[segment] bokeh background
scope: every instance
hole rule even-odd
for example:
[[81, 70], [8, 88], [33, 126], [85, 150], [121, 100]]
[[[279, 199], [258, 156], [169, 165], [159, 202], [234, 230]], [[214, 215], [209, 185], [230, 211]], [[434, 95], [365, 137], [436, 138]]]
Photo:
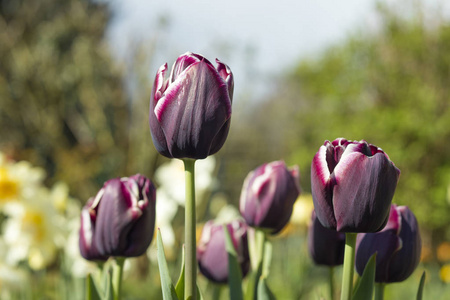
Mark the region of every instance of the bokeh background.
[[[273, 238], [274, 254], [269, 284], [281, 299], [317, 299], [326, 293], [326, 271], [313, 266], [305, 249], [305, 234], [312, 205], [309, 176], [311, 159], [324, 141], [341, 137], [357, 140], [363, 139], [382, 148], [402, 172], [394, 199], [395, 203], [409, 206], [418, 217], [423, 239], [422, 262], [409, 281], [386, 288], [387, 299], [411, 299], [422, 271], [427, 270], [426, 299], [448, 299], [450, 291], [450, 4], [443, 0], [351, 1], [229, 1], [221, 3], [202, 1], [176, 1], [0, 0], [0, 184], [1, 233], [0, 266], [0, 293], [3, 299], [82, 299], [82, 295], [69, 292], [83, 287], [82, 277], [90, 268], [77, 254], [76, 234], [79, 208], [110, 178], [141, 173], [155, 180], [160, 188], [158, 203], [158, 223], [166, 235], [173, 274], [178, 270], [183, 219], [182, 180], [176, 181], [183, 167], [160, 156], [153, 147], [147, 121], [150, 92], [156, 70], [164, 63], [172, 64], [179, 55], [187, 51], [200, 53], [212, 60], [216, 57], [230, 66], [235, 77], [232, 124], [227, 142], [219, 153], [198, 167], [205, 174], [199, 184], [199, 231], [203, 222], [220, 214], [235, 214], [243, 181], [248, 172], [265, 162], [283, 159], [289, 165], [300, 165], [302, 196], [297, 202], [292, 222], [280, 236]], [[129, 263], [125, 285], [126, 299], [160, 299], [159, 277], [152, 247], [148, 254]], [[213, 289], [204, 279], [199, 278], [206, 292]]]

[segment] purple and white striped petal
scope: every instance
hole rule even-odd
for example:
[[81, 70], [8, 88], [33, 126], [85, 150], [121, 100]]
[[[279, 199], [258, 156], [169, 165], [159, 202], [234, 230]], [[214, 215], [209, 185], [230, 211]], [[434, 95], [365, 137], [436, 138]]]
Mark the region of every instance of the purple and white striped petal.
[[[314, 205], [317, 217], [321, 223], [325, 228], [336, 229], [336, 220], [333, 208], [333, 193], [334, 179], [331, 174], [327, 158], [327, 154], [333, 149], [328, 142], [321, 146], [319, 150], [313, 159], [311, 167], [311, 187]], [[334, 169], [334, 162], [331, 167]]]
[[[227, 88], [221, 77], [216, 72], [212, 72], [210, 65], [202, 61], [192, 65], [173, 82], [168, 88], [164, 97], [160, 99], [155, 109], [155, 114], [166, 140], [168, 150], [172, 157], [181, 157], [204, 158], [209, 155], [212, 147], [212, 141], [230, 118], [231, 114], [231, 104], [228, 95]], [[211, 90], [211, 86], [217, 87]]]

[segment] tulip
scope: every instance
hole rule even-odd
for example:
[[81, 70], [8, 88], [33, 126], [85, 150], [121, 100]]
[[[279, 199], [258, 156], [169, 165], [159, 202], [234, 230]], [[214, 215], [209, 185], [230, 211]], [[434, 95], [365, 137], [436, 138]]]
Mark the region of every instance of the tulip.
[[313, 210], [311, 218], [311, 223], [308, 232], [308, 250], [314, 262], [318, 265], [333, 266], [342, 265], [344, 258], [345, 234], [324, 227], [317, 218], [315, 213]]
[[419, 263], [421, 251], [421, 239], [419, 231], [417, 219], [407, 206], [401, 206], [391, 205], [389, 220], [384, 229], [376, 233], [367, 233], [358, 235], [357, 239], [356, 262], [355, 262], [357, 273], [362, 274], [366, 264], [370, 257], [377, 252], [376, 261], [376, 268], [375, 281], [379, 283], [390, 283], [403, 281], [411, 275]]
[[144, 176], [138, 174], [127, 178], [117, 178], [107, 181], [95, 197], [90, 199], [82, 210], [81, 217], [80, 239], [79, 240], [80, 251], [83, 257], [89, 260], [98, 259], [104, 259], [110, 256], [123, 257], [133, 257], [142, 255], [150, 245], [153, 235], [155, 220], [155, 212], [156, 190], [152, 182]]
[[92, 208], [94, 201], [94, 197], [91, 197], [81, 211], [81, 220], [79, 236], [79, 246], [80, 252], [83, 257], [88, 260], [95, 260], [104, 261], [108, 259], [108, 256], [102, 256], [97, 249], [95, 240], [93, 238], [96, 216], [96, 212], [95, 208]]
[[200, 55], [188, 52], [178, 58], [172, 68], [170, 76], [166, 79], [167, 64], [163, 65], [157, 72], [151, 95], [149, 121], [153, 142], [158, 152], [169, 158], [183, 158], [202, 159], [219, 151], [223, 145], [227, 137], [230, 125], [231, 109], [234, 85], [232, 73], [228, 66], [216, 59], [217, 67], [213, 66], [207, 59]]
[[[197, 249], [197, 259], [200, 272], [207, 278], [213, 282], [218, 283], [226, 283], [228, 280], [228, 255], [226, 249], [225, 237], [223, 227], [221, 224], [216, 224], [211, 220], [204, 225]], [[230, 235], [237, 254], [237, 259], [240, 266], [243, 277], [248, 273], [250, 265], [247, 237], [247, 226], [243, 221], [235, 220], [226, 225]]]
[[283, 161], [276, 161], [270, 163], [264, 164], [248, 174], [245, 180], [241, 194], [240, 201], [240, 212], [248, 225], [264, 230], [272, 234], [278, 233], [288, 222], [291, 216], [293, 209], [293, 205], [300, 193], [299, 178], [299, 173], [297, 165], [291, 169], [288, 169]]
[[317, 217], [324, 227], [336, 230], [340, 232], [375, 232], [381, 230], [388, 220], [390, 206], [401, 171], [393, 164], [383, 150], [364, 141], [357, 142], [339, 138], [332, 142], [326, 141], [313, 158], [311, 169], [311, 186], [314, 205]]

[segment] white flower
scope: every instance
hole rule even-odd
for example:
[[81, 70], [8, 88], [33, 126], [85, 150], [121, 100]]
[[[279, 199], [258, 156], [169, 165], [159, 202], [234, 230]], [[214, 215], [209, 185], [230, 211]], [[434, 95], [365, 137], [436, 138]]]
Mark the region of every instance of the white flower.
[[24, 198], [31, 197], [35, 192], [35, 190], [41, 186], [45, 175], [44, 169], [32, 167], [30, 163], [24, 161], [16, 163], [6, 159], [2, 153], [0, 153], [0, 208], [9, 203], [20, 201]]
[[[185, 205], [185, 175], [183, 161], [174, 159], [159, 167], [155, 174], [155, 180], [158, 185], [156, 207], [156, 227], [160, 229], [163, 241], [167, 259], [176, 258], [176, 238], [172, 223], [175, 216], [179, 208]], [[197, 160], [195, 165], [196, 185], [196, 197], [197, 205], [200, 205], [202, 201], [206, 201], [206, 197], [214, 187], [216, 181], [213, 175], [215, 170], [216, 162], [214, 156], [210, 156], [203, 160]], [[148, 252], [149, 257], [152, 261], [156, 260], [156, 243], [153, 243]]]
[[0, 209], [6, 218], [3, 223], [2, 230], [4, 246], [4, 256], [0, 258], [0, 262], [5, 261], [12, 266], [16, 266], [25, 261], [31, 269], [37, 270], [44, 269], [56, 260], [58, 251], [66, 246], [68, 237], [71, 229], [69, 225], [71, 220], [79, 218], [80, 206], [75, 200], [69, 197], [68, 187], [63, 183], [56, 183], [51, 190], [42, 185], [46, 173], [40, 168], [36, 168], [24, 161], [16, 163], [8, 160], [0, 152]]

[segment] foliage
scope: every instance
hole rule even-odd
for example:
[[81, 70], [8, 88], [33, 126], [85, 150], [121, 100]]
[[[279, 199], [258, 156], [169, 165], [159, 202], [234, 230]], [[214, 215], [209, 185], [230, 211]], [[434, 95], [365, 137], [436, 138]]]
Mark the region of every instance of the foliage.
[[[24, 159], [44, 167], [54, 180], [66, 180], [75, 196], [85, 200], [94, 194], [101, 184], [109, 178], [138, 172], [151, 174], [155, 155], [148, 132], [146, 111], [147, 101], [142, 98], [137, 101], [128, 101], [124, 87], [122, 72], [112, 61], [103, 37], [110, 15], [107, 6], [87, 0], [71, 0], [17, 1], [1, 0], [0, 5], [0, 137], [0, 148], [15, 159]], [[148, 95], [148, 89], [142, 89]], [[134, 108], [138, 103], [139, 109]]]
[[[436, 234], [442, 234], [449, 224], [450, 204], [447, 190], [450, 183], [450, 117], [449, 101], [450, 89], [448, 82], [450, 71], [450, 26], [448, 22], [440, 21], [431, 26], [420, 18], [403, 18], [387, 9], [379, 7], [380, 27], [376, 33], [368, 34], [365, 30], [320, 54], [316, 59], [303, 60], [283, 78], [273, 96], [252, 112], [247, 125], [263, 123], [261, 127], [251, 133], [269, 141], [267, 150], [278, 146], [278, 152], [273, 151], [272, 156], [288, 155], [288, 163], [300, 163], [302, 187], [309, 189], [309, 170], [312, 157], [325, 140], [332, 140], [339, 137], [356, 140], [364, 139], [382, 148], [402, 172], [394, 198], [395, 203], [411, 206], [423, 228], [435, 230]], [[257, 156], [252, 152], [252, 160]]]

